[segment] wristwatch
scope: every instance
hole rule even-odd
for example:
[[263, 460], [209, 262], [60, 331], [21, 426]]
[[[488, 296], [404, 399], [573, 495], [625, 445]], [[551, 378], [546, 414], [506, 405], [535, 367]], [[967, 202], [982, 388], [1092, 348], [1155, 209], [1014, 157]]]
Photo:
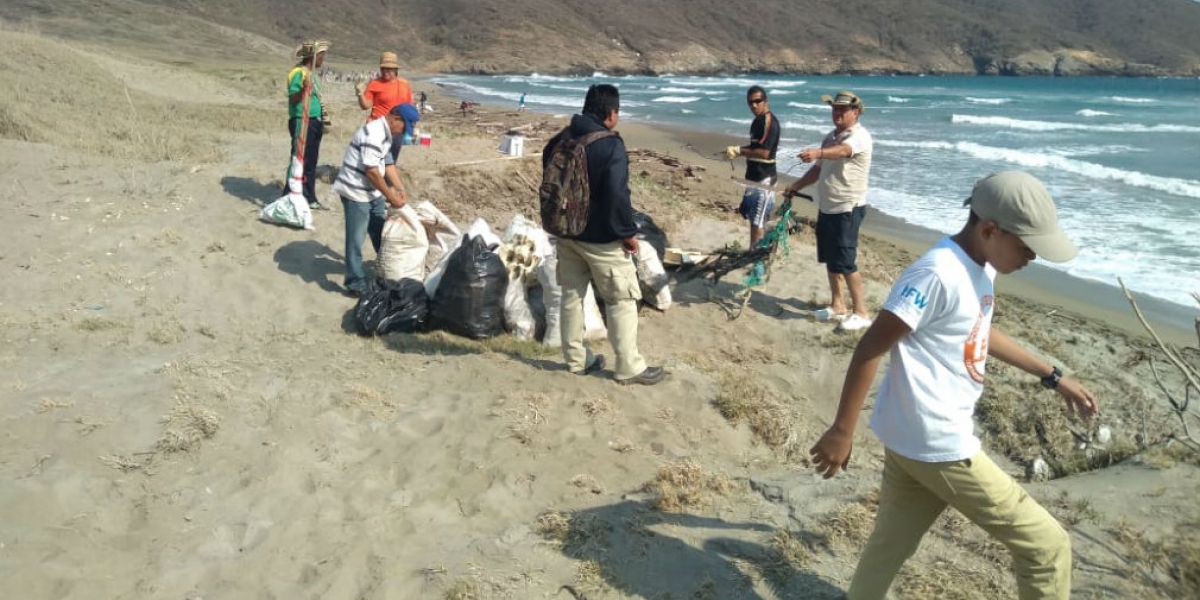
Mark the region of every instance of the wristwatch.
[[1053, 366], [1051, 374], [1050, 374], [1040, 379], [1042, 386], [1048, 389], [1056, 389], [1058, 386], [1063, 374], [1060, 368], [1056, 366]]

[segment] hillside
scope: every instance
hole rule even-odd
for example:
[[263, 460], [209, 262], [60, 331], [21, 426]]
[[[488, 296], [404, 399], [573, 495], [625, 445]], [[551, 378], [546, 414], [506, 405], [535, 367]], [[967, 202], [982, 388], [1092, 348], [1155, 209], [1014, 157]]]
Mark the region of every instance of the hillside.
[[[396, 48], [409, 69], [421, 71], [587, 73], [597, 70], [614, 73], [711, 73], [745, 71], [824, 73], [967, 73], [1024, 75], [1200, 75], [1200, 4], [1186, 0], [1063, 0], [1051, 3], [1038, 0], [845, 0], [835, 3], [806, 0], [751, 0], [735, 3], [706, 0], [643, 2], [620, 0], [600, 3], [577, 0], [474, 0], [347, 2], [300, 0], [214, 0], [204, 3], [176, 0], [147, 4], [129, 0], [66, 0], [52, 4], [31, 0], [11, 0], [0, 6], [0, 17], [13, 26], [69, 38], [90, 39], [100, 36], [136, 43], [147, 41], [147, 28], [121, 26], [148, 23], [181, 29], [184, 22], [243, 31], [244, 45], [223, 49], [236, 56], [269, 42], [290, 44], [304, 37], [329, 37], [340, 59], [370, 60], [382, 48]], [[81, 15], [116, 17], [95, 20]]]

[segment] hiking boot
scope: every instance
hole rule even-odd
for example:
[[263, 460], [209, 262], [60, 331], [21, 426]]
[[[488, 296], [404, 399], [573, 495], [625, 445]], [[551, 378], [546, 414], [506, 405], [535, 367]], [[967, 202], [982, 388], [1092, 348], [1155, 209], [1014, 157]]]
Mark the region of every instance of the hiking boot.
[[606, 361], [605, 356], [601, 354], [596, 354], [591, 363], [586, 366], [582, 371], [572, 371], [573, 374], [586, 376], [603, 369], [606, 365]]
[[311, 210], [324, 211], [332, 210], [327, 206], [318, 201], [314, 200], [309, 202], [309, 206]]
[[635, 384], [646, 385], [654, 385], [663, 381], [666, 377], [666, 373], [662, 367], [648, 367], [641, 373], [633, 377], [626, 379], [616, 381], [622, 385], [631, 385]]

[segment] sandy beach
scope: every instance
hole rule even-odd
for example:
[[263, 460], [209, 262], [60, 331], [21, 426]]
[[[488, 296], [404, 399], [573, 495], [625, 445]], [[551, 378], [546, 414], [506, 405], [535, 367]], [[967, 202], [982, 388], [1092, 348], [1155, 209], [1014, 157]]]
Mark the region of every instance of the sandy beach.
[[[519, 599], [536, 598], [840, 598], [872, 522], [884, 451], [864, 424], [849, 472], [825, 482], [808, 467], [807, 450], [829, 423], [856, 338], [809, 317], [827, 301], [827, 284], [808, 227], [790, 238], [790, 253], [734, 320], [741, 275], [673, 285], [674, 307], [641, 311], [640, 350], [671, 373], [661, 386], [632, 389], [615, 385], [608, 371], [584, 378], [565, 372], [558, 350], [504, 335], [480, 343], [440, 332], [367, 338], [356, 335], [352, 299], [341, 294], [343, 211], [327, 180], [316, 187], [329, 212], [316, 212], [313, 232], [268, 225], [256, 219], [261, 206], [277, 197], [289, 150], [280, 80], [288, 63], [180, 66], [110, 51], [104, 55], [28, 33], [0, 31], [0, 40], [22, 59], [0, 69], [13, 84], [0, 99], [0, 181], [7, 224], [0, 240], [0, 265], [10, 276], [0, 295], [0, 406], [4, 421], [0, 444], [0, 597], [25, 600], [125, 598]], [[1101, 400], [1102, 418], [1088, 425], [1065, 415], [1059, 398], [994, 360], [977, 421], [988, 452], [1022, 482], [1036, 458], [1049, 464], [1054, 478], [1024, 484], [1069, 529], [1075, 555], [1074, 598], [1194, 598], [1200, 589], [1200, 470], [1195, 453], [1171, 438], [1183, 433], [1152, 368], [1174, 394], [1183, 387], [1127, 311], [1074, 284], [1029, 277], [1000, 282], [996, 325], [1085, 382]], [[435, 108], [419, 124], [433, 145], [405, 148], [399, 166], [412, 197], [432, 201], [463, 229], [478, 217], [500, 232], [516, 214], [536, 218], [537, 157], [508, 160], [496, 151], [500, 134], [519, 127], [533, 151], [564, 124], [563, 118], [482, 105], [463, 118], [452, 91], [417, 80]], [[633, 202], [665, 229], [673, 246], [709, 251], [746, 238], [729, 167], [686, 150], [721, 146], [704, 135], [622, 123], [619, 129], [630, 149]], [[1011, 598], [1016, 592], [1006, 551], [956, 514], [945, 514], [892, 588], [894, 598]], [[871, 308], [877, 310], [896, 275], [928, 244], [928, 233], [872, 217], [860, 259]], [[326, 84], [335, 122], [322, 145], [322, 172], [334, 170], [361, 119], [349, 82]], [[1157, 320], [1167, 340], [1194, 348], [1197, 336], [1175, 317]], [[88, 99], [67, 93], [67, 81], [97, 92]]]

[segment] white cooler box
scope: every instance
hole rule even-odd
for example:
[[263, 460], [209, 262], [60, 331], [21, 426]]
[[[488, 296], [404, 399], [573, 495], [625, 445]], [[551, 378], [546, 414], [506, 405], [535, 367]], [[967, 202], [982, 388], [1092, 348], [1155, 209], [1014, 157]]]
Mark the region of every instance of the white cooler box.
[[501, 137], [499, 152], [515, 157], [523, 157], [524, 136], [517, 134], [506, 134]]

